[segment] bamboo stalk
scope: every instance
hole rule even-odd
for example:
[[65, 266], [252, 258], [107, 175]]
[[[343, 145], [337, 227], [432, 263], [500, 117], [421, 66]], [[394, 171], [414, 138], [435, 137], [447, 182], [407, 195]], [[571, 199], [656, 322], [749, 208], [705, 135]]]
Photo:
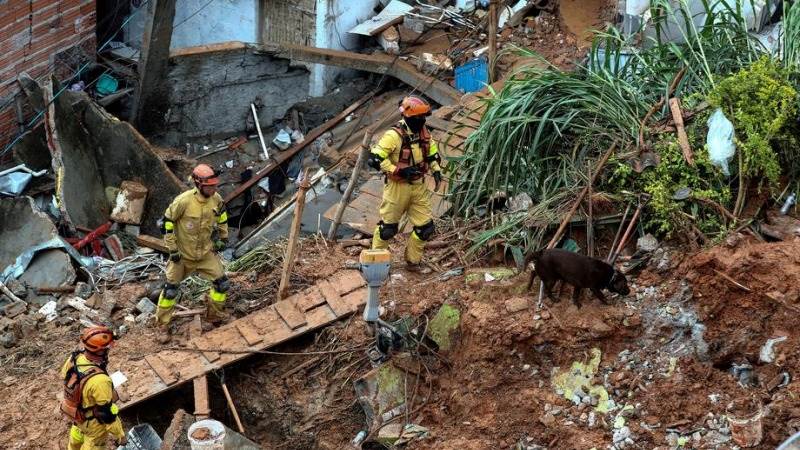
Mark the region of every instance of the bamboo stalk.
[[614, 255], [614, 251], [624, 227], [624, 225], [630, 211], [631, 205], [629, 202], [623, 215], [618, 229], [616, 233], [613, 241], [608, 255], [605, 261], [611, 261], [612, 256]]
[[588, 192], [611, 155], [617, 147], [617, 141], [615, 140], [599, 161], [587, 185], [579, 194], [570, 210], [567, 212], [553, 237], [547, 246], [547, 249], [552, 249], [557, 244], [566, 228], [573, 215], [574, 215]]
[[240, 433], [244, 434], [245, 430], [242, 424], [237, 410], [233, 402], [227, 386], [223, 381], [221, 384], [228, 406], [232, 413], [238, 429]]
[[289, 240], [286, 251], [284, 261], [280, 283], [277, 295], [278, 301], [282, 300], [286, 295], [291, 271], [296, 253], [296, 248], [302, 222], [302, 216], [305, 204], [305, 200], [306, 194], [310, 187], [309, 176], [309, 168], [305, 169], [303, 179], [297, 192], [296, 203], [292, 225], [290, 231]]

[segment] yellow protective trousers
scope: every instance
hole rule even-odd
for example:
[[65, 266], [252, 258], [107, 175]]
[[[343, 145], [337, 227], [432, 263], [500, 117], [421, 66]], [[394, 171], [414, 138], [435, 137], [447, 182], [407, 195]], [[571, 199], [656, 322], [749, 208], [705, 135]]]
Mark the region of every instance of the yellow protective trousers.
[[124, 435], [121, 422], [117, 419], [114, 423], [107, 425], [99, 423], [97, 420], [89, 420], [80, 424], [74, 424], [70, 427], [68, 446], [68, 450], [105, 450], [107, 447], [107, 442], [109, 434], [120, 436]]
[[[196, 272], [203, 278], [211, 281], [219, 279], [225, 275], [224, 268], [218, 255], [214, 252], [209, 252], [201, 259], [196, 261], [183, 258], [177, 262], [172, 261], [168, 261], [166, 269], [166, 281], [171, 284], [175, 285], [179, 285], [183, 279]], [[159, 324], [166, 325], [171, 321], [177, 299], [166, 297], [164, 289], [162, 290], [157, 305], [156, 318]], [[211, 287], [209, 294], [209, 306], [216, 311], [222, 311], [226, 298], [226, 293], [216, 291], [215, 287]]]
[[[410, 223], [416, 228], [426, 224], [432, 220], [431, 193], [423, 182], [411, 183], [403, 181], [390, 181], [384, 185], [380, 214], [383, 224], [398, 225], [403, 215], [406, 214]], [[408, 263], [419, 264], [424, 254], [424, 241], [413, 231], [407, 243], [405, 251], [405, 258]], [[389, 245], [388, 241], [380, 237], [380, 224], [373, 233], [372, 249], [386, 249]]]

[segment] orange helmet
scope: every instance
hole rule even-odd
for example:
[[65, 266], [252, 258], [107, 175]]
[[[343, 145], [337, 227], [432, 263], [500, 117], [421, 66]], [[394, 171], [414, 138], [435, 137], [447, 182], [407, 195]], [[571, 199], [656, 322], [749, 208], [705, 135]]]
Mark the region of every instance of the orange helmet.
[[113, 332], [107, 326], [91, 326], [83, 330], [80, 340], [86, 350], [93, 353], [97, 353], [101, 351], [109, 349], [113, 345], [114, 337]]
[[206, 164], [200, 164], [195, 167], [192, 173], [192, 178], [194, 182], [200, 186], [215, 186], [219, 184], [219, 180], [218, 176], [212, 167]]
[[430, 115], [431, 111], [430, 104], [420, 97], [414, 96], [409, 96], [402, 99], [399, 109], [403, 117], [411, 117], [423, 115], [425, 116]]

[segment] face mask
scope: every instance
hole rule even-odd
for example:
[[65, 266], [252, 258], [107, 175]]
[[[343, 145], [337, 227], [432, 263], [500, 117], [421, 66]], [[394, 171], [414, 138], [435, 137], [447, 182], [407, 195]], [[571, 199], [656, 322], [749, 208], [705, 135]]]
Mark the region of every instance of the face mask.
[[425, 124], [426, 120], [425, 116], [415, 116], [413, 117], [409, 117], [404, 119], [409, 128], [412, 132], [416, 133], [420, 132], [420, 131]]

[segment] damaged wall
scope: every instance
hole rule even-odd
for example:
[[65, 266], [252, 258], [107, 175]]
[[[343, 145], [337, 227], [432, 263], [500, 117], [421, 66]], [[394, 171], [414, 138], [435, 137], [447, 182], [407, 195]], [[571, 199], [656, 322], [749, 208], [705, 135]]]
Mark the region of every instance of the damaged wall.
[[[53, 170], [59, 174], [57, 185], [62, 213], [72, 224], [95, 228], [108, 220], [110, 205], [105, 194], [106, 187], [118, 187], [122, 181], [129, 180], [140, 182], [149, 189], [142, 224], [142, 231], [149, 234], [160, 234], [156, 223], [174, 197], [186, 188], [167, 167], [144, 138], [130, 124], [118, 120], [89, 99], [85, 93], [65, 91], [51, 105], [48, 116], [49, 143], [53, 153]], [[52, 90], [46, 89], [47, 98], [52, 98]]]
[[[346, 32], [358, 24], [376, 15], [374, 8], [380, 4], [379, 0], [318, 0], [316, 14], [316, 33], [314, 47], [321, 48], [352, 51], [361, 47], [361, 40], [358, 36]], [[356, 71], [319, 64], [315, 64], [312, 69], [309, 94], [313, 97], [321, 96], [334, 87], [334, 83], [337, 76], [355, 77]]]
[[[257, 18], [259, 0], [230, 0], [209, 2], [205, 0], [177, 0], [174, 19], [175, 27], [173, 31], [170, 48], [175, 49], [231, 41], [258, 42], [258, 23]], [[133, 16], [124, 29], [126, 43], [135, 48], [141, 48], [145, 19], [143, 12], [136, 13], [142, 7], [130, 9]]]
[[169, 126], [162, 137], [169, 145], [182, 145], [185, 138], [204, 136], [228, 136], [243, 132], [251, 114], [250, 105], [258, 97], [264, 106], [259, 112], [262, 127], [266, 127], [274, 121], [282, 118], [292, 105], [307, 98], [309, 75], [305, 69], [290, 66], [289, 60], [273, 57], [259, 51], [257, 46], [236, 42], [182, 49], [171, 53], [171, 69], [167, 80], [172, 94], [170, 116], [166, 119]]

